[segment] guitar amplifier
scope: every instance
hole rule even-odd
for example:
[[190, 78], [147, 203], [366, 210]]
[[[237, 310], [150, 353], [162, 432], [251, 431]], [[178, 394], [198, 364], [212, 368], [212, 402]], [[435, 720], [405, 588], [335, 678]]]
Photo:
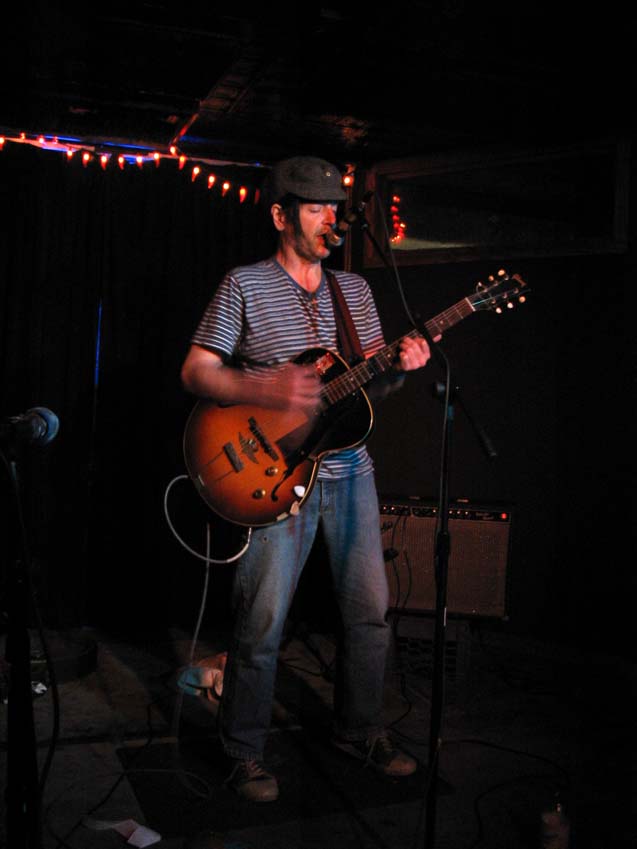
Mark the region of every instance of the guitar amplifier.
[[[448, 528], [450, 544], [447, 590], [447, 610], [450, 614], [507, 619], [508, 569], [511, 534], [511, 510], [501, 505], [478, 505], [464, 499], [450, 503]], [[405, 498], [380, 495], [379, 499], [381, 531], [390, 591], [391, 610], [410, 612], [434, 611], [436, 606], [436, 589], [434, 557], [438, 519], [438, 510], [435, 501], [418, 498]]]

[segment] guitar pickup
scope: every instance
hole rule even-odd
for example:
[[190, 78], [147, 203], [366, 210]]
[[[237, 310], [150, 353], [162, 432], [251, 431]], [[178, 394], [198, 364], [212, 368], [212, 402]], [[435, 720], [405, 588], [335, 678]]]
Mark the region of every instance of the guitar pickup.
[[243, 463], [236, 451], [236, 450], [231, 442], [227, 442], [223, 447], [223, 450], [228, 458], [235, 472], [240, 472], [244, 467]]

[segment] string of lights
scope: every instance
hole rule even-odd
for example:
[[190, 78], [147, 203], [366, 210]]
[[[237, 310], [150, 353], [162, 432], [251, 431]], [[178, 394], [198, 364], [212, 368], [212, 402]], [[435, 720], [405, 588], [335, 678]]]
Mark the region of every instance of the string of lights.
[[405, 221], [401, 218], [400, 210], [401, 198], [397, 195], [393, 195], [391, 201], [390, 209], [391, 227], [392, 235], [391, 233], [390, 241], [395, 244], [405, 239], [407, 226]]
[[105, 171], [116, 169], [123, 171], [129, 168], [147, 169], [151, 167], [158, 168], [165, 161], [176, 163], [179, 169], [189, 176], [192, 183], [203, 183], [208, 190], [219, 191], [222, 196], [236, 195], [240, 203], [250, 200], [256, 205], [260, 199], [260, 187], [251, 185], [247, 182], [231, 180], [224, 176], [224, 167], [236, 164], [189, 157], [180, 152], [176, 145], [171, 145], [166, 152], [154, 150], [109, 149], [108, 145], [87, 143], [77, 139], [60, 137], [42, 134], [32, 135], [22, 132], [17, 134], [0, 134], [0, 151], [13, 144], [28, 145], [64, 156], [69, 162], [79, 157], [84, 168], [96, 165]]
[[[97, 144], [84, 142], [80, 139], [42, 134], [12, 133], [0, 133], [0, 153], [8, 145], [15, 144], [28, 145], [63, 155], [69, 161], [79, 158], [85, 168], [97, 164], [105, 171], [116, 169], [160, 167], [163, 161], [177, 162], [178, 169], [189, 175], [191, 182], [203, 183], [207, 189], [218, 191], [223, 196], [236, 195], [240, 203], [250, 200], [256, 205], [260, 199], [260, 187], [241, 181], [227, 179], [223, 170], [238, 163], [190, 157], [184, 154], [173, 143], [164, 153], [158, 150], [122, 148], [103, 143]], [[343, 178], [344, 188], [352, 188], [354, 181], [354, 165], [348, 165]], [[253, 163], [249, 168], [258, 169], [263, 167]], [[247, 167], [244, 162], [241, 167]]]

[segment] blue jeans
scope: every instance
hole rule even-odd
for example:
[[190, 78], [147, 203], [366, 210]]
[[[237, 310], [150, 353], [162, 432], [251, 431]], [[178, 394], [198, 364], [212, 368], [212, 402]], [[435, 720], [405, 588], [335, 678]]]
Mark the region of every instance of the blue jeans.
[[338, 735], [351, 740], [363, 739], [381, 729], [385, 668], [390, 631], [387, 623], [388, 589], [380, 532], [378, 501], [373, 474], [367, 474], [334, 481], [318, 481], [298, 515], [275, 525], [254, 530], [248, 551], [236, 565], [233, 594], [235, 622], [233, 637], [229, 648], [219, 720], [220, 735], [225, 752], [235, 758], [261, 758], [270, 725], [279, 647], [291, 602], [302, 571], [321, 523], [331, 568], [334, 589], [343, 625], [343, 634], [334, 692], [335, 727]]

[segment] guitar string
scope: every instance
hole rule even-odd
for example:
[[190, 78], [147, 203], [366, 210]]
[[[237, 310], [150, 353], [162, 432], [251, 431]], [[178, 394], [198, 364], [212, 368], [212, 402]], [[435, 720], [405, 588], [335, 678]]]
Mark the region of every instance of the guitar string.
[[[393, 364], [401, 340], [397, 340], [379, 351], [363, 363], [358, 364], [330, 381], [321, 390], [321, 398], [333, 403], [345, 398], [352, 392], [374, 377], [374, 365], [379, 364], [381, 374]], [[493, 306], [504, 299], [518, 293], [521, 287], [505, 292], [497, 292], [503, 282], [510, 279], [508, 275], [502, 281], [463, 299], [443, 311], [436, 317], [425, 323], [426, 330], [433, 336], [441, 333], [487, 303]], [[420, 334], [414, 329], [405, 335], [412, 338]], [[523, 285], [523, 281], [518, 281]]]

